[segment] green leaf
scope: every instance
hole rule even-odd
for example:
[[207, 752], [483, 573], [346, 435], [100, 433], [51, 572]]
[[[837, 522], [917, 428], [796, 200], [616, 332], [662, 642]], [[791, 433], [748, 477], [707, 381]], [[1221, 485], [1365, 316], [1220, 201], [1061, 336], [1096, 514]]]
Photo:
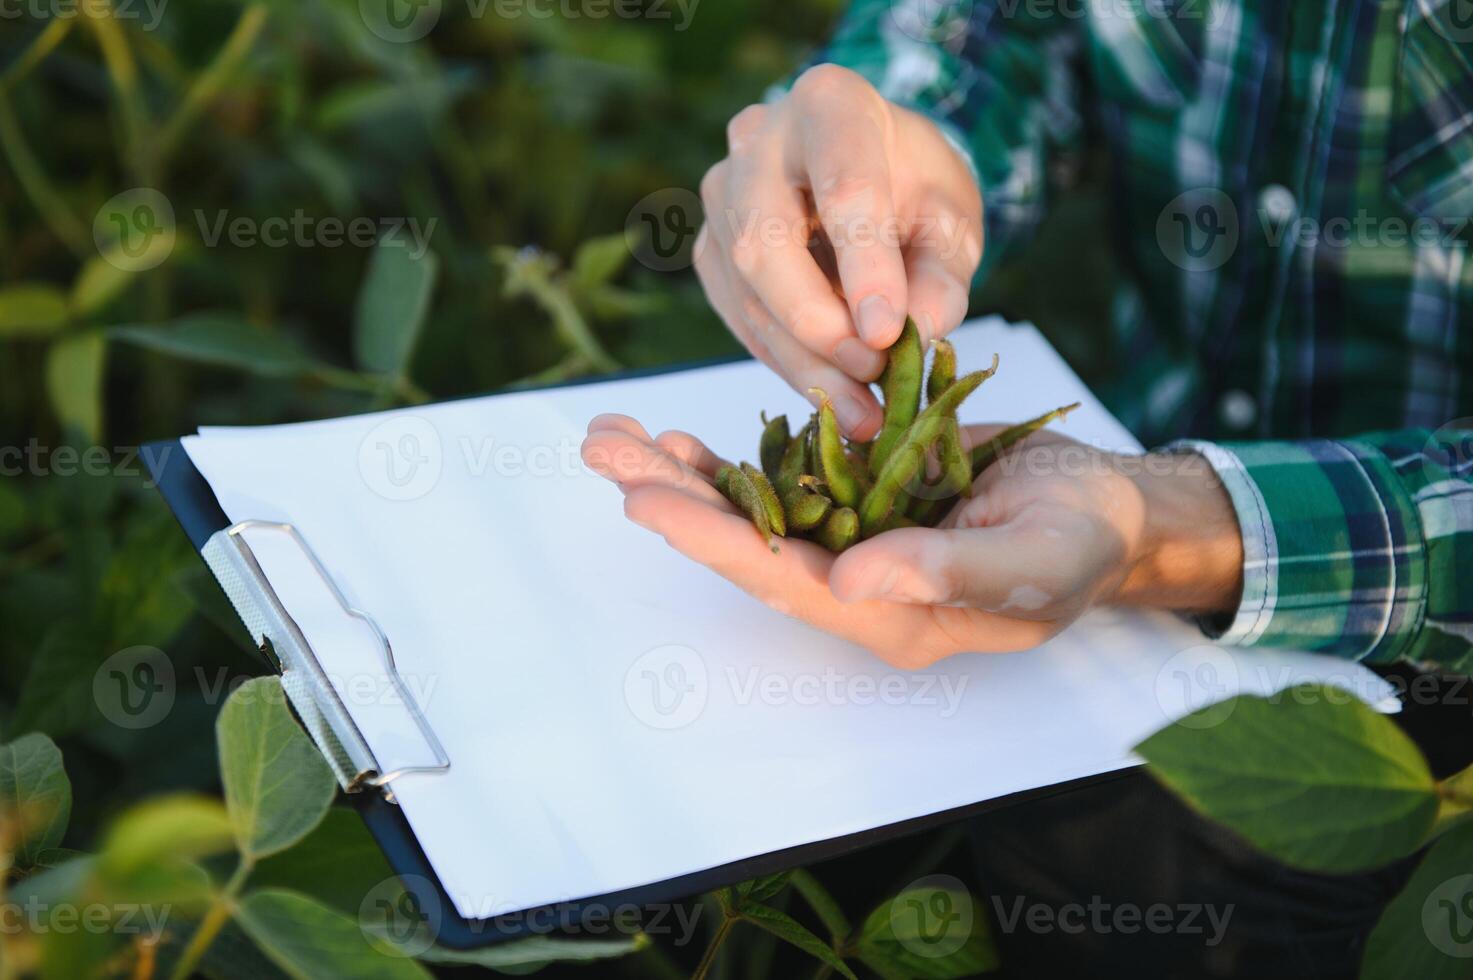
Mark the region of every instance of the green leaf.
[[72, 800], [70, 783], [64, 769], [61, 752], [49, 737], [33, 732], [0, 746], [0, 819], [9, 830], [6, 838], [14, 840], [15, 862], [25, 869], [38, 864], [42, 853], [58, 847], [69, 821]]
[[753, 904], [742, 907], [739, 914], [740, 918], [772, 934], [825, 963], [851, 980], [858, 980], [834, 949], [787, 914], [766, 906]]
[[312, 373], [325, 367], [285, 334], [256, 327], [233, 313], [201, 313], [177, 319], [165, 325], [121, 325], [110, 328], [107, 333], [116, 339], [185, 360], [246, 371], [265, 377], [291, 377]]
[[1473, 818], [1473, 765], [1439, 782], [1438, 787], [1440, 802], [1436, 825], [1436, 832], [1442, 833]]
[[193, 794], [178, 794], [148, 800], [127, 810], [115, 820], [106, 834], [99, 857], [99, 866], [107, 878], [123, 881], [162, 863], [184, 862], [228, 851], [234, 843], [232, 822], [218, 800]]
[[[1305, 684], [1271, 698], [1239, 695], [1224, 718], [1222, 706], [1214, 705], [1152, 735], [1136, 748], [1156, 777], [1208, 817], [1221, 822], [1279, 861], [1311, 870], [1342, 873], [1380, 866], [1418, 849], [1432, 827], [1439, 803], [1432, 776], [1419, 750], [1394, 723], [1339, 689]], [[1196, 728], [1192, 719], [1210, 712], [1216, 723], [1200, 718]]]
[[325, 760], [291, 715], [278, 677], [259, 677], [246, 682], [234, 691], [221, 711], [216, 726], [220, 765], [226, 804], [240, 850], [252, 860], [287, 849], [308, 834], [323, 819], [336, 792], [337, 784]]
[[14, 723], [18, 730], [38, 729], [54, 737], [70, 735], [99, 716], [93, 693], [94, 674], [103, 659], [106, 642], [91, 623], [73, 620], [55, 622], [47, 631], [26, 673], [16, 708]]
[[93, 443], [101, 438], [103, 380], [106, 352], [106, 340], [101, 333], [93, 331], [55, 341], [48, 351], [46, 369], [47, 390], [54, 413], [63, 427], [74, 427]]
[[830, 893], [811, 873], [804, 869], [795, 869], [791, 876], [791, 882], [823, 923], [833, 941], [838, 942], [846, 938], [851, 930], [850, 924], [842, 909]]
[[919, 980], [945, 980], [972, 976], [997, 969], [999, 962], [985, 915], [977, 914], [975, 900], [963, 889], [938, 885], [908, 888], [873, 910], [862, 925], [857, 945], [860, 959], [883, 977], [912, 978]]
[[96, 861], [95, 890], [114, 901], [202, 909], [210, 903], [215, 891], [211, 877], [195, 860], [230, 851], [234, 842], [229, 820], [218, 800], [197, 795], [181, 794], [148, 800], [125, 811], [109, 828]]
[[737, 891], [743, 900], [762, 902], [779, 893], [790, 881], [792, 874], [791, 870], [761, 877], [744, 882], [737, 886]]
[[65, 294], [54, 286], [42, 283], [20, 283], [0, 289], [0, 338], [49, 336], [61, 330], [68, 323], [68, 306]]
[[621, 233], [589, 239], [580, 245], [574, 254], [572, 262], [572, 272], [575, 284], [581, 290], [592, 290], [607, 283], [616, 277], [627, 264], [631, 256], [624, 234]]
[[[103, 309], [132, 283], [137, 273], [97, 255], [85, 263], [72, 285], [68, 303], [71, 315], [78, 318], [85, 318]], [[150, 244], [167, 245], [168, 241], [162, 236], [157, 236]]]
[[1468, 976], [1473, 949], [1473, 824], [1465, 824], [1437, 839], [1400, 893], [1388, 905], [1368, 939], [1362, 963], [1361, 980], [1399, 980], [1410, 976], [1422, 980], [1462, 980]]
[[385, 952], [370, 943], [356, 921], [303, 895], [283, 889], [265, 889], [252, 892], [237, 905], [236, 919], [244, 930], [276, 965], [297, 980], [315, 980], [322, 977], [352, 977], [356, 980], [427, 980], [431, 975], [413, 960], [394, 952]]
[[284, 888], [302, 893], [346, 914], [357, 915], [366, 895], [394, 874], [361, 817], [352, 809], [333, 807], [309, 834], [289, 849], [261, 860], [252, 873], [251, 882], [257, 887]]
[[438, 268], [437, 258], [426, 246], [402, 236], [383, 238], [373, 252], [365, 279], [359, 292], [355, 314], [354, 349], [356, 361], [363, 370], [395, 377], [406, 377], [413, 354], [427, 317]]

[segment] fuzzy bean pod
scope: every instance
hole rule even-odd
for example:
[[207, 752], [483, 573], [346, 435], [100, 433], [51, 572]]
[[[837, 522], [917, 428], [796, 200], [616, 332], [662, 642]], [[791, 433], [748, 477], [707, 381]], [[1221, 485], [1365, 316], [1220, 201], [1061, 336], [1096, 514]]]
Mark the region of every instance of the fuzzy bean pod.
[[917, 416], [924, 374], [924, 357], [917, 328], [913, 320], [907, 316], [901, 335], [889, 350], [889, 361], [879, 380], [882, 393], [884, 416], [882, 427], [871, 448], [868, 458], [870, 473], [877, 477], [882, 469], [887, 458]]
[[840, 553], [859, 540], [860, 524], [859, 518], [855, 511], [847, 507], [841, 507], [832, 511], [819, 528], [814, 539], [824, 547], [835, 553]]
[[974, 480], [1000, 457], [1008, 448], [1054, 421], [1061, 420], [1081, 405], [1077, 402], [1070, 405], [1061, 407], [1031, 420], [1013, 426], [1001, 432], [986, 443], [973, 448], [970, 461], [972, 478]]
[[786, 535], [786, 523], [783, 506], [772, 485], [763, 472], [750, 464], [743, 461], [740, 468], [752, 484], [767, 514], [769, 525], [774, 534], [781, 536]]
[[995, 356], [991, 370], [975, 372], [959, 379], [946, 389], [939, 398], [919, 414], [889, 456], [871, 488], [861, 501], [859, 513], [863, 536], [868, 537], [878, 532], [906, 490], [921, 474], [927, 452], [940, 439], [948, 420], [954, 421], [956, 410], [964, 400], [995, 372], [998, 363]]
[[773, 480], [775, 488], [781, 496], [797, 488], [800, 478], [810, 470], [809, 459], [809, 449], [814, 422], [811, 418], [789, 442], [781, 459], [776, 476]]
[[716, 488], [730, 501], [745, 512], [774, 553], [779, 549], [774, 541], [767, 506], [747, 473], [737, 467], [726, 465], [718, 470], [715, 480]]
[[764, 412], [763, 417], [764, 427], [759, 444], [759, 456], [762, 472], [771, 480], [776, 480], [784, 456], [791, 440], [787, 415], [779, 415], [768, 422]]
[[790, 532], [796, 533], [807, 532], [819, 526], [831, 510], [832, 502], [811, 483], [804, 483], [783, 496], [783, 503], [787, 526]]
[[932, 362], [926, 385], [927, 403], [934, 403], [939, 397], [941, 393], [956, 380], [957, 360], [954, 346], [948, 340], [938, 339], [932, 343], [933, 351]]
[[826, 485], [831, 499], [841, 507], [853, 508], [857, 506], [864, 492], [860, 480], [846, 451], [831, 401], [821, 389], [809, 389], [821, 397], [814, 457], [815, 473]]

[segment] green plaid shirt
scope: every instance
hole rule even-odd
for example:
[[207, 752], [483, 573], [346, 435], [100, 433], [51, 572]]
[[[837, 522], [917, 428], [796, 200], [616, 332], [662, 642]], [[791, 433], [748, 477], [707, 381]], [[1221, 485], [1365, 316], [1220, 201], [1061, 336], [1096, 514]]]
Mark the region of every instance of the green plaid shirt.
[[1225, 642], [1295, 647], [1380, 662], [1403, 658], [1468, 672], [1473, 666], [1473, 400], [1473, 240], [1473, 31], [1464, 0], [856, 0], [822, 58], [861, 72], [889, 98], [934, 118], [970, 158], [984, 191], [987, 247], [981, 276], [1030, 237], [1049, 205], [1051, 164], [1093, 139], [1108, 149], [1122, 279], [1111, 329], [1128, 370], [1101, 395], [1148, 444], [1187, 439], [1214, 463], [1237, 508], [1245, 544], [1244, 595], [1235, 616], [1216, 626]]

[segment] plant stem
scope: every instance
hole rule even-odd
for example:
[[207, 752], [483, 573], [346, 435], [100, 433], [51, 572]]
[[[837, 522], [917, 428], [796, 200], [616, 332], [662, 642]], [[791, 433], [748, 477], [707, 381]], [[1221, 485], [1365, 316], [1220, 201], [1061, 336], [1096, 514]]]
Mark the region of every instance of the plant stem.
[[850, 931], [851, 927], [839, 904], [822, 884], [808, 870], [799, 868], [793, 871], [790, 881], [794, 888], [805, 900], [818, 916], [828, 931], [832, 941], [836, 943], [844, 939]]
[[169, 980], [188, 980], [203, 956], [233, 913], [235, 900], [253, 869], [253, 863], [249, 858], [242, 856], [238, 867], [223, 889], [216, 897], [188, 944], [179, 956]]
[[227, 39], [210, 63], [198, 77], [187, 93], [182, 103], [165, 125], [159, 141], [158, 157], [159, 161], [168, 161], [183, 134], [230, 78], [248, 54], [266, 24], [268, 12], [263, 3], [253, 3], [243, 11]]
[[711, 968], [714, 964], [718, 953], [733, 926], [737, 920], [734, 916], [728, 915], [723, 918], [714, 935], [711, 942], [692, 976], [690, 980], [705, 980]]
[[120, 103], [127, 150], [126, 154], [128, 167], [141, 185], [152, 187], [156, 184], [155, 157], [146, 135], [147, 115], [138, 83], [138, 71], [125, 31], [113, 11], [111, 0], [94, 0], [83, 5]]
[[70, 31], [74, 20], [70, 18], [53, 18], [29, 46], [0, 76], [0, 96], [6, 94], [17, 82], [31, 71], [57, 47]]
[[0, 93], [0, 147], [4, 148], [15, 172], [17, 181], [54, 235], [79, 258], [85, 260], [94, 251], [90, 230], [82, 225], [53, 186], [35, 157], [5, 96]]

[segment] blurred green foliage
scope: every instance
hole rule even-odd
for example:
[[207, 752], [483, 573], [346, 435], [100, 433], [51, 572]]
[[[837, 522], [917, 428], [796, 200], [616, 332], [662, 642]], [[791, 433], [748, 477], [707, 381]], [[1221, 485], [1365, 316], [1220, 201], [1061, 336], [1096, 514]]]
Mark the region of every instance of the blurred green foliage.
[[[356, 0], [15, 0], [0, 7], [0, 629], [0, 736], [42, 731], [63, 746], [72, 795], [67, 847], [95, 847], [100, 829], [137, 800], [167, 791], [219, 791], [212, 726], [231, 684], [265, 669], [149, 483], [138, 446], [209, 424], [260, 424], [328, 416], [605, 371], [739, 353], [686, 270], [659, 272], [631, 261], [621, 233], [636, 202], [661, 189], [697, 187], [702, 172], [725, 152], [725, 121], [794, 69], [838, 17], [843, 0], [648, 0], [646, 17], [588, 16], [611, 4], [429, 0], [440, 19], [422, 39], [385, 40]], [[173, 706], [158, 723], [131, 729], [105, 717], [104, 662], [139, 647], [159, 648], [174, 674]], [[1033, 275], [1004, 270], [984, 305], [1067, 325], [1065, 349], [1089, 363], [1089, 321]], [[1106, 253], [1067, 229], [1043, 236], [1050, 254], [1099, 266]], [[368, 236], [343, 241], [353, 221], [367, 222]], [[272, 222], [289, 229], [278, 245], [265, 241]]]
[[[564, 17], [556, 5], [525, 5], [522, 16], [498, 16], [498, 6], [446, 0], [432, 32], [407, 44], [380, 38], [353, 0], [87, 2], [10, 5], [0, 28], [0, 446], [7, 446], [0, 483], [0, 704], [6, 735], [35, 728], [64, 740], [78, 803], [72, 830], [84, 840], [106, 812], [150, 791], [214, 785], [208, 728], [221, 700], [205, 689], [222, 669], [237, 677], [260, 670], [148, 483], [134, 446], [212, 423], [265, 423], [319, 417], [569, 375], [738, 352], [687, 272], [657, 273], [610, 252], [635, 201], [667, 187], [691, 188], [724, 149], [724, 121], [792, 69], [837, 14], [837, 0], [698, 4], [684, 31], [676, 18]], [[99, 716], [90, 684], [99, 664], [114, 652], [140, 644], [165, 648], [179, 678], [179, 703], [160, 726], [122, 733]], [[160, 264], [112, 252], [108, 202], [139, 187], [158, 192], [174, 213], [172, 249]], [[429, 231], [427, 256], [417, 263], [372, 241], [397, 226]], [[329, 223], [371, 219], [367, 242], [327, 244]], [[271, 218], [308, 223], [277, 248], [263, 242]], [[240, 218], [261, 232], [257, 241], [229, 233]], [[397, 344], [394, 331], [407, 324], [419, 332]]]

